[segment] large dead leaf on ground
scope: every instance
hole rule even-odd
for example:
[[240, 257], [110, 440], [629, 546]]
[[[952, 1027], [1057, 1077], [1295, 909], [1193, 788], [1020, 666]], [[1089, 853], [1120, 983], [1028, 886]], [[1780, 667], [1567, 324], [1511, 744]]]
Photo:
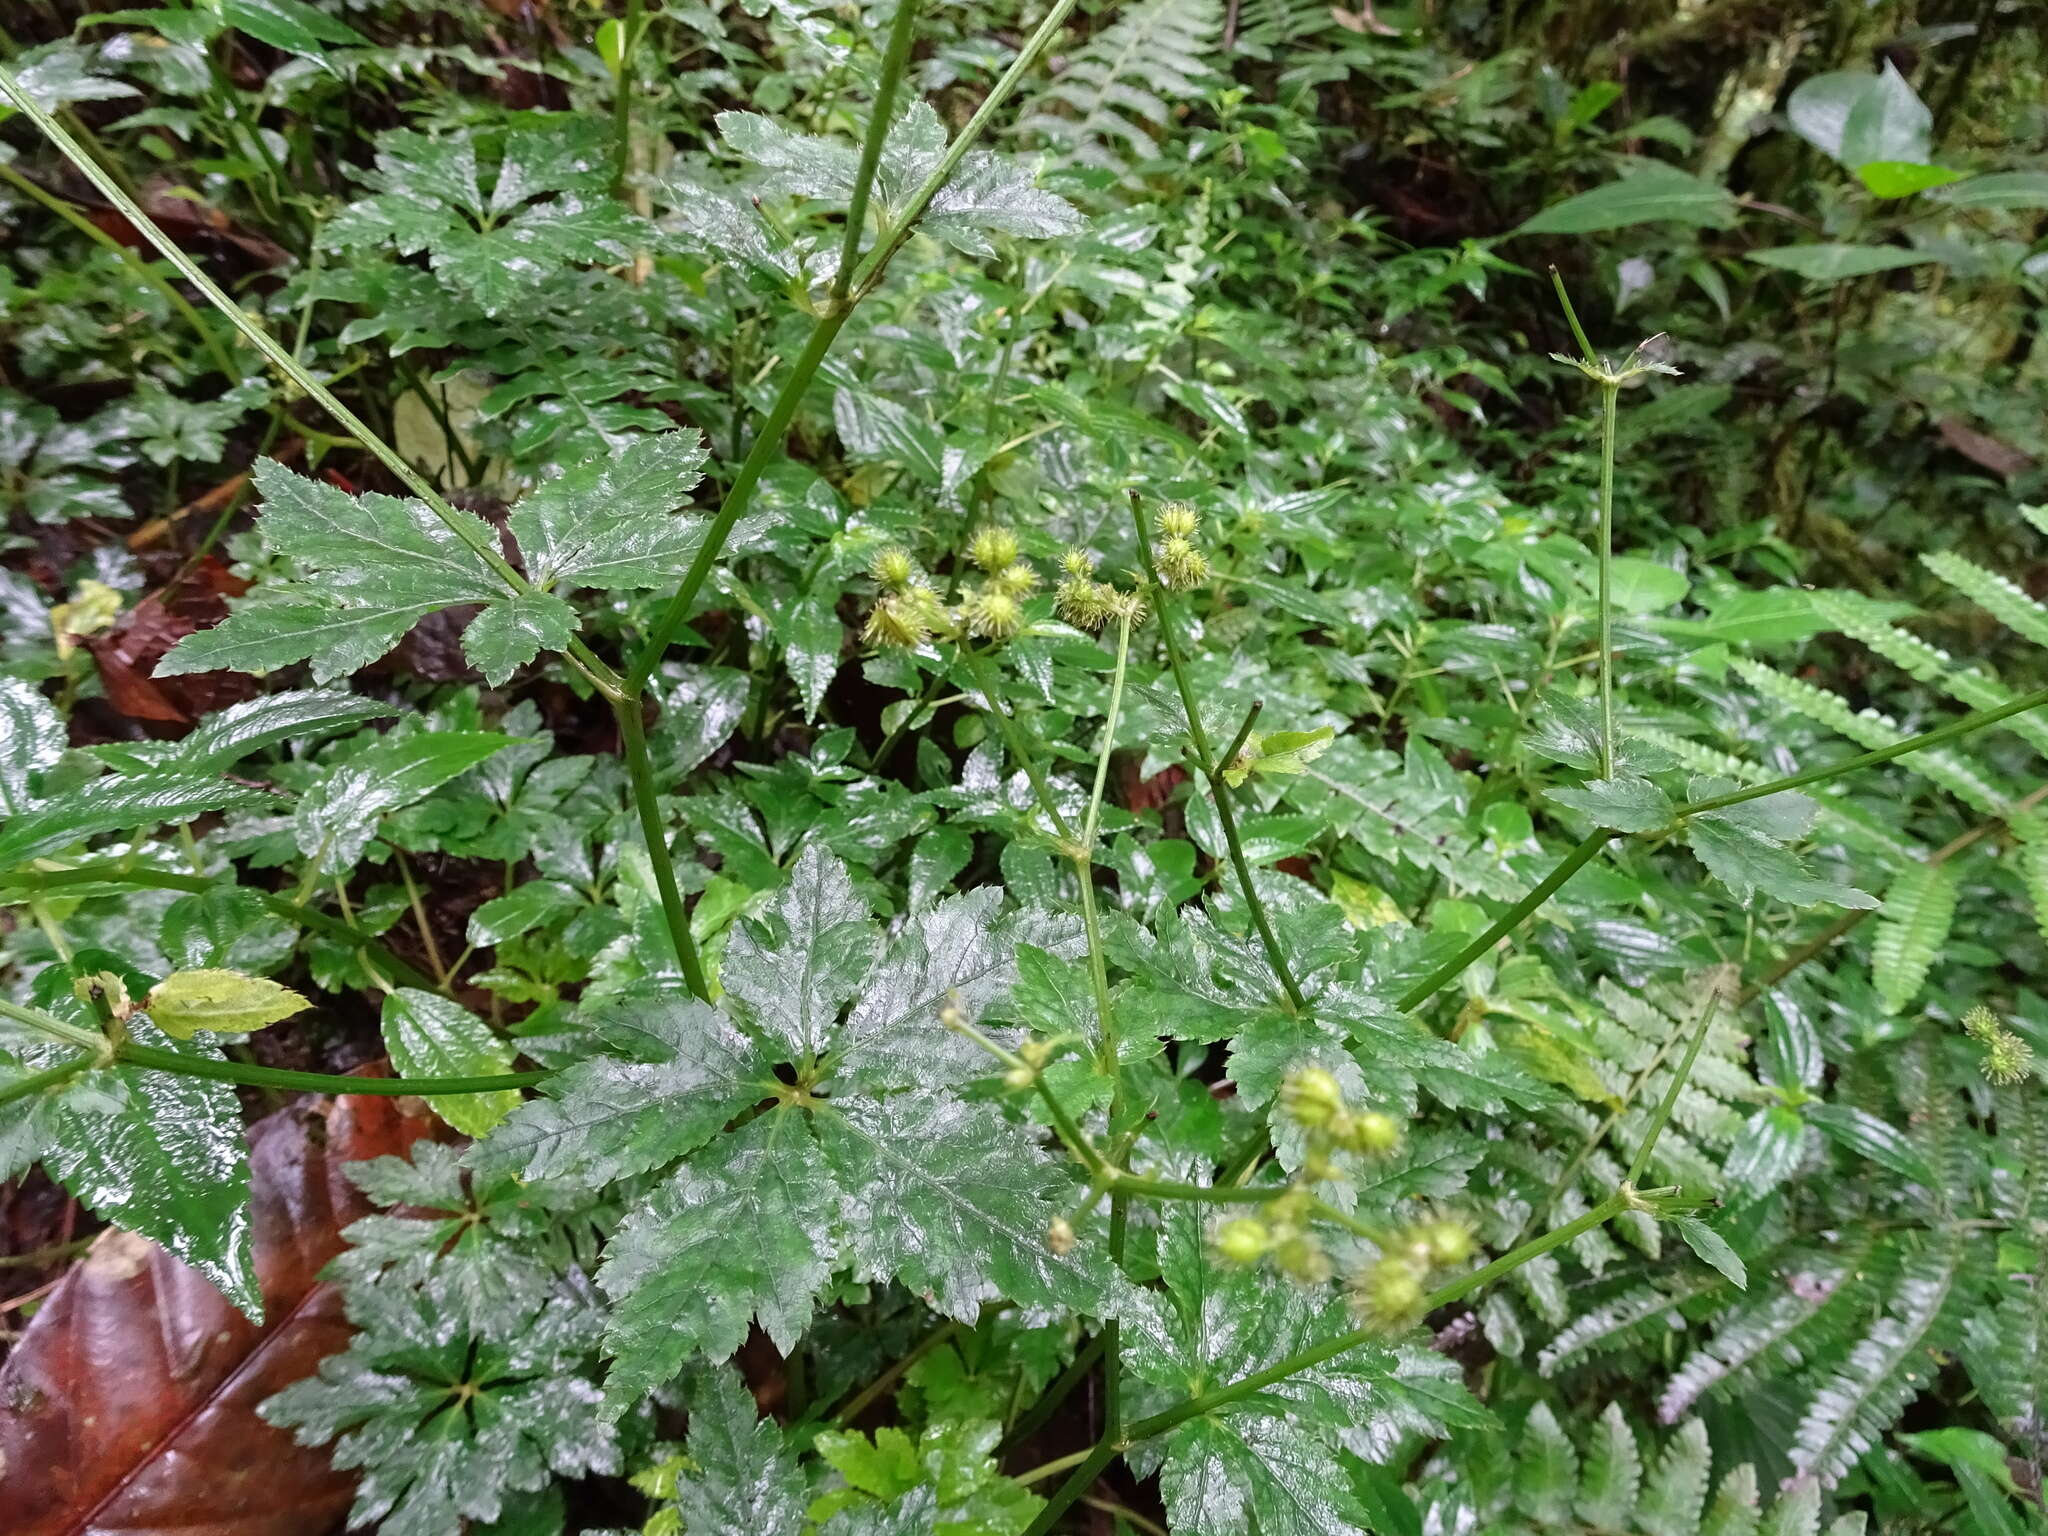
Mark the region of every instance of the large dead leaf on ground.
[[371, 1209], [339, 1170], [345, 1162], [407, 1151], [416, 1139], [435, 1134], [432, 1119], [410, 1099], [352, 1096], [280, 1110], [250, 1127], [253, 1242], [267, 1325], [258, 1329], [237, 1313], [203, 1277], [133, 1233], [106, 1231], [54, 1291], [0, 1371], [0, 1507], [7, 1536], [320, 1536], [340, 1528], [352, 1500], [353, 1478], [331, 1468], [325, 1448], [303, 1448], [256, 1416], [255, 1406], [345, 1346], [348, 1332], [336, 1290], [316, 1277], [342, 1245], [339, 1230]]

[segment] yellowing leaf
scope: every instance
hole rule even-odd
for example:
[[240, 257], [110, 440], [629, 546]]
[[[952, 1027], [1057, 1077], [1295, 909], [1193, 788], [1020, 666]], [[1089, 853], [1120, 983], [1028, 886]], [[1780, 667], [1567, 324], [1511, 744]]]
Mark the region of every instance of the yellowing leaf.
[[1223, 777], [1234, 787], [1241, 786], [1250, 775], [1259, 773], [1299, 775], [1306, 772], [1307, 765], [1325, 752], [1334, 737], [1334, 729], [1326, 726], [1313, 731], [1279, 731], [1251, 737], [1234, 762], [1224, 768]]
[[164, 1033], [178, 1039], [190, 1039], [197, 1031], [234, 1032], [254, 1031], [297, 1014], [310, 1005], [299, 993], [274, 981], [224, 969], [197, 969], [177, 972], [155, 985], [144, 1003], [151, 1019]]

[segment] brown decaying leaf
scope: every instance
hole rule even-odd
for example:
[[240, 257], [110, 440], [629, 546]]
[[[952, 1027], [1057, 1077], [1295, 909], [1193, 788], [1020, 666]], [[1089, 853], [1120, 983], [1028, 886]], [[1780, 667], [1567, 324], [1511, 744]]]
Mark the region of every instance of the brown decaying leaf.
[[1954, 416], [1937, 421], [1937, 432], [1946, 446], [1995, 474], [2008, 479], [2032, 467], [2034, 459], [2023, 450], [1973, 428]]
[[330, 1467], [325, 1449], [301, 1447], [256, 1416], [254, 1407], [345, 1345], [348, 1331], [337, 1290], [315, 1277], [342, 1246], [339, 1230], [371, 1209], [340, 1171], [345, 1162], [403, 1152], [434, 1129], [431, 1117], [410, 1099], [352, 1096], [279, 1110], [250, 1127], [253, 1243], [267, 1322], [260, 1330], [246, 1321], [201, 1277], [138, 1236], [106, 1231], [45, 1302], [0, 1372], [0, 1528], [12, 1536], [316, 1536], [340, 1529], [352, 1499], [353, 1478]]
[[178, 726], [260, 692], [260, 685], [240, 673], [214, 672], [157, 680], [152, 675], [157, 662], [185, 635], [220, 622], [228, 613], [226, 598], [241, 595], [248, 585], [211, 554], [197, 563], [183, 581], [146, 596], [105, 632], [85, 638], [84, 644], [94, 657], [108, 704], [130, 719]]

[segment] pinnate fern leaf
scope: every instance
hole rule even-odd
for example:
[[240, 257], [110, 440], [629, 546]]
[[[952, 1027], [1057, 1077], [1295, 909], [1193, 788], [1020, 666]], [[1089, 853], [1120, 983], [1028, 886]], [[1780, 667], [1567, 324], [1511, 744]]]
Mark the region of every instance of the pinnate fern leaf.
[[1954, 864], [1918, 863], [1903, 870], [1887, 892], [1873, 953], [1874, 980], [1885, 1009], [1894, 1013], [1904, 1010], [1920, 993], [1934, 959], [1948, 939], [1957, 908], [1960, 873]]

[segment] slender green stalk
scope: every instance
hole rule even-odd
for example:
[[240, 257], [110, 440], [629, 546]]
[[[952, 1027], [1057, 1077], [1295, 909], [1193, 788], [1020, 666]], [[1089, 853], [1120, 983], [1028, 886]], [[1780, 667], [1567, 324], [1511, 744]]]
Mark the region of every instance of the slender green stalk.
[[195, 1058], [126, 1041], [117, 1042], [98, 1032], [79, 1027], [45, 1012], [0, 998], [0, 1016], [90, 1053], [85, 1067], [117, 1062], [188, 1076], [266, 1087], [314, 1092], [433, 1096], [501, 1091], [533, 1086], [551, 1075], [547, 1070], [471, 1077], [371, 1078], [276, 1069], [237, 1062]]
[[721, 555], [732, 530], [749, 505], [753, 491], [769, 463], [781, 452], [783, 441], [814, 375], [850, 314], [850, 308], [821, 315], [703, 536], [697, 554], [624, 678], [624, 692], [636, 697], [687, 619], [706, 578]]
[[[46, 893], [81, 885], [112, 884], [204, 894], [215, 889], [239, 889], [233, 882], [107, 863], [56, 871], [15, 872], [0, 877], [0, 901], [7, 900], [14, 889], [29, 893]], [[376, 939], [323, 912], [274, 892], [252, 891], [267, 910], [365, 953], [396, 984], [427, 991], [436, 990], [433, 981], [398, 957]]]
[[[1386, 1336], [1383, 1326], [1364, 1326], [1290, 1356], [1263, 1371], [1191, 1399], [1129, 1426], [1125, 1444], [1137, 1444], [1220, 1407], [1243, 1399], [1360, 1346]], [[1531, 1240], [1479, 1269], [1450, 1282], [1426, 1298], [1421, 1309], [1426, 1313], [1459, 1299], [1610, 1220], [1627, 1207], [1627, 1199], [1618, 1191], [1573, 1221]]]
[[987, 127], [989, 121], [1043, 54], [1078, 0], [1059, 0], [950, 146], [931, 175], [904, 206], [861, 266], [844, 303], [830, 305], [821, 313], [710, 524], [697, 555], [625, 677], [628, 694], [639, 691], [689, 615], [704, 582], [748, 504], [762, 473], [781, 448], [789, 427], [820, 365], [855, 306], [875, 287], [931, 201]]
[[0, 1107], [28, 1097], [67, 1081], [95, 1065], [95, 1057], [82, 1055], [31, 1074], [0, 1087]]
[[1597, 596], [1599, 647], [1598, 672], [1601, 713], [1601, 778], [1613, 778], [1615, 766], [1615, 734], [1613, 708], [1611, 579], [1617, 401], [1620, 384], [1601, 363], [1579, 321], [1560, 273], [1551, 267], [1552, 282], [1580, 351], [1585, 370], [1601, 385], [1603, 403], [1602, 461], [1598, 535]]
[[1226, 770], [1234, 763], [1249, 739], [1255, 723], [1263, 709], [1263, 700], [1257, 700], [1250, 706], [1239, 729], [1217, 762], [1220, 770]]
[[670, 939], [687, 986], [698, 999], [710, 1002], [710, 992], [690, 927], [689, 914], [679, 887], [658, 800], [657, 791], [638, 696], [628, 696], [615, 702], [615, 710], [641, 831], [649, 856]]
[[1573, 848], [1548, 876], [1471, 943], [1398, 1000], [1396, 1007], [1405, 1012], [1413, 1011], [1489, 952], [1501, 940], [1514, 931], [1619, 833], [1609, 829], [1597, 829]]
[[39, 1032], [51, 1038], [88, 1052], [96, 1065], [110, 1057], [110, 1040], [102, 1033], [69, 1023], [42, 1010], [14, 1003], [0, 997], [0, 1017]]
[[1678, 1097], [1688, 1081], [1720, 1000], [1720, 993], [1717, 987], [1707, 998], [1684, 1059], [1676, 1071], [1624, 1178], [1625, 1184], [1634, 1185], [1647, 1165], [1657, 1142], [1673, 1111]]
[[175, 1074], [261, 1087], [331, 1094], [357, 1094], [431, 1097], [504, 1091], [535, 1086], [553, 1074], [544, 1070], [493, 1075], [409, 1078], [376, 1078], [275, 1069], [237, 1062], [188, 1057], [154, 1048], [124, 1042], [116, 1050], [117, 1061]]
[[633, 168], [632, 92], [634, 58], [643, 28], [643, 0], [628, 0], [620, 37], [620, 59], [614, 99], [614, 125], [615, 187], [620, 194], [624, 193]]
[[1006, 746], [1025, 772], [1041, 808], [1062, 840], [1070, 844], [1074, 842], [1074, 835], [1051, 793], [1050, 786], [1016, 723], [1002, 704], [1001, 696], [984, 657], [969, 645], [962, 644], [960, 651], [988, 705], [988, 712], [995, 720]]
[[1601, 716], [1601, 762], [1603, 779], [1615, 776], [1615, 744], [1611, 578], [1613, 559], [1613, 530], [1616, 424], [1619, 385], [1609, 383], [1602, 386], [1603, 406], [1602, 455], [1597, 582], [1599, 655], [1597, 669]]
[[1000, 1459], [1048, 1421], [1074, 1389], [1090, 1374], [1105, 1345], [1104, 1335], [1099, 1332], [1078, 1350], [1073, 1361], [1046, 1389], [1032, 1406], [1008, 1430], [996, 1454]]
[[854, 287], [855, 301], [874, 290], [897, 251], [906, 243], [933, 198], [943, 188], [969, 150], [980, 139], [995, 114], [1038, 63], [1055, 38], [1079, 0], [1057, 0], [950, 145], [935, 168], [899, 212], [890, 229], [862, 265]]
[[963, 1324], [949, 1319], [929, 1331], [915, 1346], [895, 1360], [864, 1387], [857, 1391], [831, 1413], [829, 1421], [833, 1426], [844, 1427], [852, 1423], [909, 1371], [920, 1360], [961, 1332]]
[[[1833, 764], [1677, 807], [1673, 818], [1679, 820], [1820, 783], [1930, 747], [1946, 743], [2019, 714], [2048, 705], [2048, 689], [2040, 689], [1990, 709], [1978, 711], [1929, 732]], [[1542, 882], [1483, 934], [1399, 1000], [1397, 1007], [1411, 1012], [1453, 980], [1519, 926], [1609, 841], [1627, 835], [1611, 829], [1597, 829], [1573, 848]]]
[[1223, 781], [1196, 699], [1178, 637], [1169, 592], [1160, 581], [1152, 559], [1150, 531], [1141, 497], [1134, 491], [1131, 501], [1140, 555], [1153, 590], [1154, 602], [1169, 664], [1188, 721], [1193, 755], [1212, 795], [1235, 874], [1270, 966], [1281, 984], [1291, 1012], [1301, 1013], [1307, 1006], [1254, 883], [1250, 866], [1244, 853], [1228, 785]]
[[1940, 745], [2017, 715], [2048, 705], [2048, 687], [2021, 696], [1999, 706], [1966, 715], [1949, 724], [1883, 748], [1869, 751], [1835, 764], [1805, 771], [1764, 784], [1681, 805], [1675, 814], [1679, 820], [1826, 781], [1933, 746]]
[[1097, 911], [1093, 875], [1097, 827], [1119, 724], [1129, 651], [1130, 627], [1128, 617], [1120, 622], [1110, 702], [1080, 843], [1073, 856], [1080, 892], [1093, 996], [1098, 1019], [1098, 1065], [1121, 1088], [1118, 1038]]
[[831, 290], [831, 307], [836, 310], [845, 304], [865, 227], [867, 209], [884, 145], [894, 117], [894, 96], [906, 66], [914, 37], [916, 0], [899, 0], [890, 30], [852, 194], [846, 215], [842, 248]]

